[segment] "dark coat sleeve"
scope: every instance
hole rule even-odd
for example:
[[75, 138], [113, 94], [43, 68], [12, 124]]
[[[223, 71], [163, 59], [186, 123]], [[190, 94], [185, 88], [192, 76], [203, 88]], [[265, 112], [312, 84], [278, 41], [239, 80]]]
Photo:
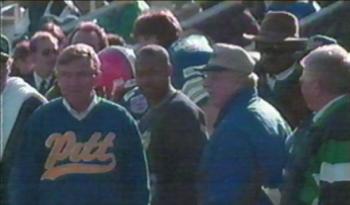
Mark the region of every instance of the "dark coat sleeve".
[[2, 175], [1, 182], [1, 191], [5, 197], [0, 200], [4, 200], [1, 204], [7, 204], [6, 201], [6, 188], [8, 176], [11, 170], [11, 164], [15, 156], [16, 150], [18, 149], [18, 145], [22, 143], [23, 137], [23, 131], [28, 120], [31, 115], [39, 106], [43, 104], [43, 101], [42, 101], [36, 97], [31, 97], [24, 101], [18, 114], [14, 125], [12, 129], [7, 143], [5, 147], [3, 158], [1, 162], [1, 177]]
[[201, 111], [197, 112], [183, 107], [172, 107], [170, 111], [169, 108], [166, 113], [152, 132], [151, 139], [151, 143], [149, 149], [151, 172], [156, 173], [157, 177], [156, 184], [156, 194], [153, 198], [153, 205], [169, 204], [171, 205], [180, 204], [184, 205], [191, 204], [197, 204], [196, 201], [197, 196], [196, 192], [195, 185], [199, 163], [203, 148], [207, 141], [204, 115]]

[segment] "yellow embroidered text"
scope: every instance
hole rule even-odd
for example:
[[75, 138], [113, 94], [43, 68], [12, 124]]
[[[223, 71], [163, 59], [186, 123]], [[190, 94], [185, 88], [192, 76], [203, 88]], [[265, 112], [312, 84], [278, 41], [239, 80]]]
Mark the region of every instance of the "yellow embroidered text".
[[[62, 135], [58, 133], [55, 133], [49, 136], [44, 145], [51, 150], [45, 164], [45, 168], [46, 170], [41, 177], [41, 180], [54, 180], [61, 176], [69, 174], [95, 174], [108, 172], [114, 169], [116, 165], [116, 160], [113, 153], [107, 153], [108, 149], [114, 147], [114, 140], [116, 136], [114, 133], [108, 133], [104, 139], [100, 140], [103, 136], [98, 132], [94, 133], [86, 143], [77, 142], [75, 132], [68, 131]], [[71, 162], [61, 165], [57, 165], [60, 161], [68, 160]], [[86, 162], [92, 162], [97, 160], [99, 164], [83, 163]], [[102, 162], [109, 163], [107, 164], [100, 164]]]

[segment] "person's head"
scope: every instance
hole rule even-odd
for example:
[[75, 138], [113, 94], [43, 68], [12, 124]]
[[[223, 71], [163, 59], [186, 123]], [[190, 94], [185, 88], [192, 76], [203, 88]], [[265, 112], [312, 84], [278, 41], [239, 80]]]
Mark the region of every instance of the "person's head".
[[138, 17], [134, 25], [133, 35], [137, 43], [141, 45], [153, 44], [157, 44], [167, 48], [174, 42], [179, 38], [182, 31], [182, 27], [177, 19], [170, 11], [166, 10], [164, 11], [151, 11], [144, 14]]
[[101, 74], [98, 79], [97, 84], [97, 88], [100, 90], [104, 90], [105, 94], [108, 99], [112, 99], [117, 101], [121, 98], [125, 91], [134, 85], [134, 73], [135, 55], [132, 49], [128, 49], [124, 47], [118, 46], [111, 46], [104, 49], [97, 54], [99, 58], [101, 63]]
[[61, 49], [64, 43], [66, 38], [65, 34], [62, 29], [61, 27], [56, 24], [52, 22], [47, 22], [42, 26], [41, 31], [46, 31], [50, 33], [57, 38], [59, 45], [59, 46]]
[[220, 109], [224, 107], [228, 101], [236, 95], [241, 89], [249, 87], [256, 88], [257, 84], [257, 76], [253, 73], [255, 62], [251, 56], [244, 49], [239, 46], [232, 45], [230, 44], [218, 43], [213, 46], [214, 52], [208, 63], [201, 71], [206, 73], [206, 78], [204, 81], [204, 86], [207, 90], [210, 96], [211, 103]]
[[33, 63], [33, 69], [40, 77], [45, 78], [46, 78], [52, 74], [56, 61], [59, 50], [58, 41], [53, 35], [48, 32], [42, 31], [38, 31], [40, 32], [35, 33], [31, 39], [30, 42], [31, 59]]
[[30, 56], [31, 52], [30, 51], [30, 42], [26, 40], [25, 40], [16, 44], [13, 54], [13, 62], [11, 68], [11, 76], [22, 76], [28, 74], [32, 71], [32, 62]]
[[93, 95], [96, 81], [100, 72], [100, 62], [97, 55], [92, 47], [85, 44], [76, 44], [66, 47], [59, 56], [56, 65], [55, 69], [57, 78], [58, 85], [63, 96], [71, 105], [75, 110], [80, 111], [86, 109]]
[[302, 93], [309, 108], [313, 111], [318, 111], [330, 101], [338, 96], [348, 93], [350, 93], [350, 54], [345, 49], [338, 45], [326, 45], [318, 48], [312, 51], [300, 61], [303, 68], [303, 73], [300, 79]]
[[257, 35], [243, 35], [247, 38], [254, 41], [257, 49], [261, 54], [261, 58], [258, 64], [264, 72], [272, 74], [277, 74], [291, 67], [297, 60], [299, 52], [303, 52], [305, 48], [306, 44], [306, 39], [299, 37], [299, 25], [298, 20], [293, 14], [286, 12], [279, 12], [269, 12], [265, 17], [262, 22], [260, 30]]
[[6, 53], [2, 52], [0, 54], [0, 94], [4, 90], [9, 73], [9, 69], [10, 63], [11, 62], [10, 58]]
[[118, 46], [125, 46], [126, 44], [126, 43], [123, 37], [119, 35], [111, 33], [108, 33], [107, 36], [109, 46], [115, 45]]
[[89, 45], [94, 48], [95, 52], [98, 52], [108, 46], [108, 40], [105, 32], [103, 28], [100, 27], [100, 26], [93, 22], [83, 22], [70, 34], [70, 38], [69, 43], [72, 44], [83, 43]]
[[141, 88], [140, 89], [147, 99], [151, 104], [157, 104], [168, 94], [170, 87], [171, 65], [168, 52], [167, 53], [166, 49], [158, 45], [151, 44], [141, 48], [136, 54], [135, 71], [137, 85]]

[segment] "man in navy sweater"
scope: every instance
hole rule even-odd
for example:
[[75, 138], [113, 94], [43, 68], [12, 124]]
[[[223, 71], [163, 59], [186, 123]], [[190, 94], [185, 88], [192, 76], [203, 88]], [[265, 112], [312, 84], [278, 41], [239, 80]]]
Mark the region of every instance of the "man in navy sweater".
[[73, 205], [94, 205], [98, 204], [109, 205], [123, 204], [144, 205], [148, 203], [147, 173], [144, 155], [138, 130], [132, 117], [121, 107], [113, 103], [98, 97], [94, 91], [94, 84], [99, 73], [100, 63], [97, 56], [92, 47], [82, 44], [68, 46], [59, 57], [56, 66], [57, 81], [62, 93], [63, 98], [59, 98], [39, 108], [30, 119], [23, 140], [15, 156], [13, 164], [13, 170], [10, 174], [9, 183], [9, 194], [10, 204], [43, 205], [54, 205], [58, 204]]

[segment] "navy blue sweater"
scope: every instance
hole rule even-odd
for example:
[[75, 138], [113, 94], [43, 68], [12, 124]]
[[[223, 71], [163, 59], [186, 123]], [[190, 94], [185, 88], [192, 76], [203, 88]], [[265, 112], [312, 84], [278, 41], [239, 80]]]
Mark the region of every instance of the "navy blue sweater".
[[141, 205], [148, 203], [147, 173], [144, 155], [140, 140], [139, 133], [134, 121], [122, 107], [100, 98], [98, 103], [83, 120], [79, 121], [70, 114], [64, 106], [61, 98], [41, 107], [34, 113], [29, 122], [23, 142], [16, 151], [13, 169], [9, 179], [9, 194], [10, 204], [43, 205], [71, 205], [94, 205], [98, 204], [109, 205], [126, 204]]

